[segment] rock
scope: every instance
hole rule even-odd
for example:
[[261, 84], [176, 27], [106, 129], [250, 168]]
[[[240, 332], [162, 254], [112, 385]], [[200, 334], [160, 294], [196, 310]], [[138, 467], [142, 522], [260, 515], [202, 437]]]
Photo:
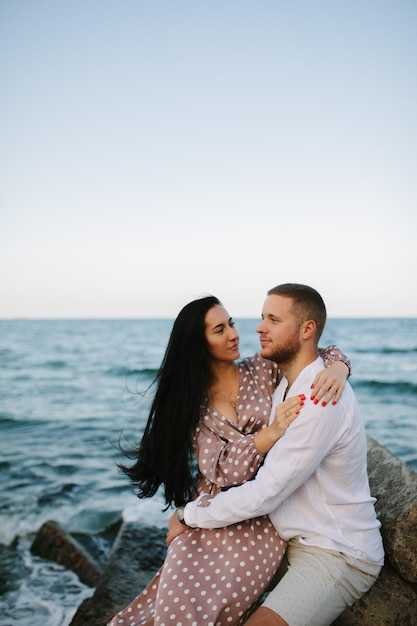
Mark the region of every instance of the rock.
[[368, 437], [368, 472], [372, 496], [377, 497], [376, 510], [382, 525], [381, 532], [383, 536], [386, 554], [391, 563], [402, 577], [413, 583], [417, 583], [417, 474], [406, 464], [375, 441]]
[[45, 559], [54, 561], [75, 572], [83, 583], [91, 587], [95, 587], [102, 573], [101, 568], [85, 549], [70, 535], [63, 530], [58, 523], [51, 520], [44, 523], [38, 532], [31, 548], [32, 553]]
[[128, 605], [146, 586], [163, 562], [166, 553], [165, 538], [167, 531], [137, 523], [128, 522], [122, 525], [111, 552], [107, 563], [93, 596], [82, 603], [69, 626], [105, 626], [110, 619], [121, 609]]
[[72, 532], [71, 536], [82, 545], [85, 551], [92, 556], [94, 560], [98, 563], [101, 570], [103, 570], [108, 560], [109, 555], [122, 523], [122, 519], [120, 517], [116, 522], [105, 528], [93, 534], [89, 534], [81, 532]]
[[365, 595], [351, 607], [345, 610], [341, 616], [333, 622], [333, 626], [417, 626], [417, 589], [401, 578], [388, 562], [383, 568], [379, 577], [369, 592]]
[[334, 622], [334, 626], [417, 626], [417, 540], [417, 474], [407, 465], [373, 439], [368, 436], [368, 471], [371, 493], [377, 500], [375, 507], [382, 525], [381, 530], [385, 551], [385, 564], [378, 579], [370, 590], [361, 599], [348, 609]]

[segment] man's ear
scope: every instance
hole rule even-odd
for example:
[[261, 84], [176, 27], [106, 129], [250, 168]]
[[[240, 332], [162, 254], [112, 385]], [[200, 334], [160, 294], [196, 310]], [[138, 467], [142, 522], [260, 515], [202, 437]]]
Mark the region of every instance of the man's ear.
[[308, 339], [312, 337], [315, 334], [316, 330], [316, 322], [313, 320], [308, 320], [303, 323], [301, 330], [302, 330], [302, 338], [304, 339]]

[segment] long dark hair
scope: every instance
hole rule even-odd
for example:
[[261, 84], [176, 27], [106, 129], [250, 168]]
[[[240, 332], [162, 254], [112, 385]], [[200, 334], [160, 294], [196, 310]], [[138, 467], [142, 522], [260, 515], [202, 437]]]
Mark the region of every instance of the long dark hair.
[[180, 506], [192, 498], [194, 482], [192, 467], [193, 452], [192, 447], [192, 435], [198, 423], [201, 413], [207, 402], [207, 392], [211, 382], [210, 356], [205, 334], [205, 317], [209, 309], [216, 305], [222, 305], [215, 296], [208, 296], [188, 303], [179, 313], [174, 323], [162, 363], [155, 380], [156, 390], [142, 439], [138, 447], [126, 456], [137, 460], [131, 468], [121, 464], [120, 468], [132, 480], [139, 498], [151, 497], [156, 493], [160, 485], [164, 485], [164, 493], [167, 507], [171, 505]]

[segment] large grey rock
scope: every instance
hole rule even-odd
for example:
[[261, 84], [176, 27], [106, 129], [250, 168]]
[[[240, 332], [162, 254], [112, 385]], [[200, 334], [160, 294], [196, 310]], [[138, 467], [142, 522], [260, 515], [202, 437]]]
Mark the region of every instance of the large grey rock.
[[334, 626], [417, 626], [417, 549], [417, 474], [407, 465], [373, 439], [368, 436], [368, 471], [371, 493], [377, 498], [376, 510], [382, 525], [381, 530], [386, 554], [384, 566], [378, 579], [369, 592], [347, 610], [334, 622]]
[[390, 562], [402, 577], [413, 583], [417, 583], [417, 474], [406, 464], [372, 439], [368, 437], [368, 472], [372, 496], [377, 497], [376, 510], [382, 525], [381, 531], [383, 536], [386, 554]]
[[383, 568], [378, 579], [368, 593], [364, 596], [351, 607], [345, 610], [339, 618], [333, 622], [333, 626], [417, 626], [417, 588], [401, 578], [388, 562]]
[[165, 558], [166, 550], [165, 539], [166, 531], [136, 523], [123, 523], [110, 554], [108, 562], [92, 597], [85, 600], [80, 606], [69, 626], [105, 626], [112, 616], [126, 606], [143, 590], [159, 568]]

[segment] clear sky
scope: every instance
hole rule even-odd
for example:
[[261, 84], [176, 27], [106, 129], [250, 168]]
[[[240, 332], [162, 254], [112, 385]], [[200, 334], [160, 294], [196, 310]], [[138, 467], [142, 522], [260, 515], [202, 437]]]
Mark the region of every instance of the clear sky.
[[417, 316], [417, 3], [413, 0], [208, 0], [0, 0], [0, 317], [174, 317], [185, 302], [210, 292], [220, 297], [234, 317], [258, 317], [267, 288], [283, 282], [303, 282], [318, 288], [327, 303], [329, 317]]

